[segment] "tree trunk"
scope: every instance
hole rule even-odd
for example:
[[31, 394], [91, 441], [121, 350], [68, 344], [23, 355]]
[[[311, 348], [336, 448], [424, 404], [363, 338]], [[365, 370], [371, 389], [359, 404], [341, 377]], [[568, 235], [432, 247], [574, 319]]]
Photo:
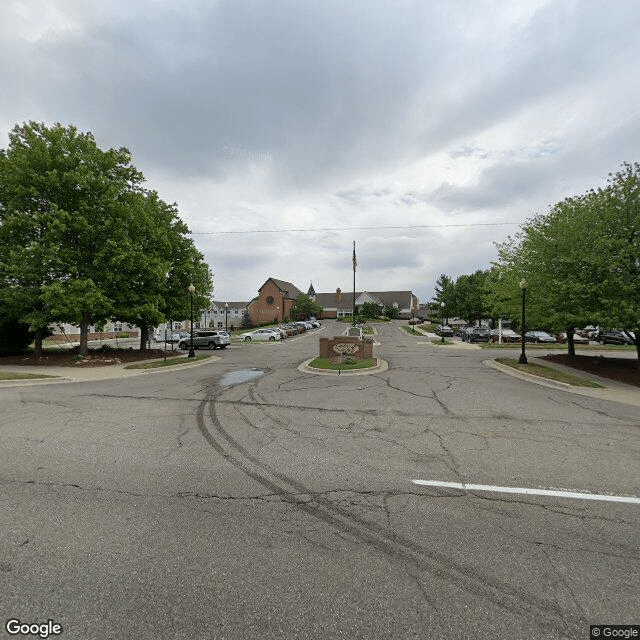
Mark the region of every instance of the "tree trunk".
[[570, 356], [576, 356], [575, 350], [575, 346], [573, 338], [574, 338], [574, 327], [566, 329], [567, 340], [568, 354]]
[[36, 357], [42, 356], [43, 347], [43, 343], [42, 330], [38, 329], [35, 333], [34, 340], [34, 353]]
[[79, 354], [83, 356], [88, 355], [88, 333], [91, 317], [90, 313], [86, 311], [82, 311], [82, 319], [80, 325], [80, 339]]
[[140, 351], [147, 349], [147, 344], [149, 340], [149, 331], [150, 327], [144, 321], [139, 325], [140, 331]]
[[638, 368], [640, 371], [640, 327], [638, 327], [633, 330], [635, 337], [632, 337], [627, 330], [623, 330], [623, 332], [628, 338], [632, 340], [636, 347], [638, 358]]

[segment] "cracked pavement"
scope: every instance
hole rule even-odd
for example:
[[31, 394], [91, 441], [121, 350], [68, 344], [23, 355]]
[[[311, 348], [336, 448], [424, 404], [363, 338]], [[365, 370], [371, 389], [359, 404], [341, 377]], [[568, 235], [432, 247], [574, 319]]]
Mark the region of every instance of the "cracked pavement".
[[[322, 377], [299, 372], [296, 366], [316, 353], [318, 335], [336, 335], [343, 326], [327, 321], [321, 331], [272, 345], [231, 346], [216, 362], [187, 370], [119, 380], [1, 389], [0, 512], [0, 573], [3, 615], [33, 621], [53, 619], [63, 625], [65, 638], [450, 638], [587, 638], [589, 623], [637, 623], [640, 509], [635, 505], [465, 491], [412, 485], [414, 478], [508, 486], [555, 488], [640, 496], [640, 417], [634, 407], [532, 385], [481, 365], [487, 353], [438, 351], [401, 332], [397, 322], [379, 326], [375, 354], [389, 362], [389, 370], [359, 377]], [[223, 374], [255, 368], [265, 372], [262, 378], [222, 389]]]

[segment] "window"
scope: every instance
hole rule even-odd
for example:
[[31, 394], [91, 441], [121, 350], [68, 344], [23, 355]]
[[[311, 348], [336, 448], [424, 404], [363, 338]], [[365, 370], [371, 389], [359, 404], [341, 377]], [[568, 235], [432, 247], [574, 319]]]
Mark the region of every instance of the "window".
[[267, 304], [272, 305], [274, 302], [274, 298], [272, 296], [268, 296], [266, 299]]

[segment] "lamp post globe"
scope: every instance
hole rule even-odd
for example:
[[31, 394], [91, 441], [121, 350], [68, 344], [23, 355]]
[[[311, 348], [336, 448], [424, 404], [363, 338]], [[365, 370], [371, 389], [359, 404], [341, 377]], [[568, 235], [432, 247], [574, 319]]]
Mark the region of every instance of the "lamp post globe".
[[521, 310], [521, 354], [519, 358], [519, 364], [528, 364], [526, 355], [525, 340], [525, 305], [527, 284], [524, 278], [520, 283], [520, 288], [522, 293]]
[[190, 295], [190, 349], [188, 355], [189, 359], [195, 357], [195, 353], [193, 343], [193, 295], [195, 291], [195, 288], [193, 284], [190, 284], [188, 288]]

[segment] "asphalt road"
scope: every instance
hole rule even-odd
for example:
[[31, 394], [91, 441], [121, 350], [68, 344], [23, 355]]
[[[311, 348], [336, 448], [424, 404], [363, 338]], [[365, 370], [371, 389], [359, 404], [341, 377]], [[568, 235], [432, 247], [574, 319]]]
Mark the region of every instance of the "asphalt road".
[[564, 490], [616, 496], [640, 496], [640, 417], [637, 407], [580, 396], [511, 378], [482, 364], [487, 352], [437, 349], [400, 331], [399, 324], [379, 325], [375, 354], [389, 362], [389, 370], [365, 376], [317, 376], [297, 370], [299, 363], [317, 354], [317, 336], [334, 334], [345, 325], [329, 322], [320, 330], [275, 344], [231, 345], [215, 363], [129, 379], [0, 389], [0, 619], [39, 624], [51, 620], [61, 625], [63, 639], [115, 639], [426, 638], [520, 639], [589, 638], [589, 624], [640, 624], [640, 503], [418, 485], [413, 480]]

